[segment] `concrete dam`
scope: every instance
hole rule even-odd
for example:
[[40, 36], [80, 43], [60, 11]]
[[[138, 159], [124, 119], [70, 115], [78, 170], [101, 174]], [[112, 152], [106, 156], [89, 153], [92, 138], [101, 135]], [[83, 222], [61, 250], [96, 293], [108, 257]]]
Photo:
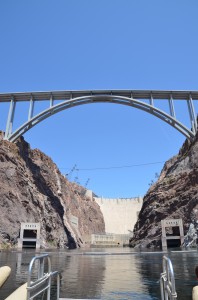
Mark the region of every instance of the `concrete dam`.
[[103, 215], [105, 226], [105, 232], [101, 233], [99, 232], [91, 235], [91, 245], [99, 247], [102, 246], [116, 246], [127, 245], [129, 241], [130, 237], [132, 237], [135, 224], [137, 222], [139, 213], [142, 207], [143, 201], [143, 197], [121, 198], [109, 198], [99, 197], [93, 196], [92, 190], [87, 190], [86, 195], [94, 200], [99, 206]]
[[101, 210], [104, 218], [105, 226], [105, 230], [106, 234], [112, 233], [115, 234], [132, 234], [134, 227], [135, 223], [137, 222], [138, 216], [142, 206], [143, 198], [139, 197], [127, 198], [118, 198], [114, 199], [110, 198], [104, 198], [94, 197], [95, 200], [100, 207]]

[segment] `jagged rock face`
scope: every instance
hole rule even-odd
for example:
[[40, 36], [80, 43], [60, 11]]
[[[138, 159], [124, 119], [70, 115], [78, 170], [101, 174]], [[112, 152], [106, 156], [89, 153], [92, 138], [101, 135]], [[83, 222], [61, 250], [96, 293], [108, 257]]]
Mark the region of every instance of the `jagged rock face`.
[[[98, 204], [92, 199], [85, 196], [86, 189], [74, 183], [69, 182], [60, 172], [50, 158], [37, 149], [32, 150], [22, 137], [16, 144], [1, 140], [0, 143], [0, 245], [3, 243], [10, 243], [10, 245], [15, 245], [19, 236], [21, 222], [40, 222], [41, 226], [41, 243], [43, 247], [65, 247], [74, 248], [84, 245], [84, 237], [93, 233], [101, 233], [105, 232], [105, 227], [103, 217]], [[71, 215], [78, 217], [78, 228], [71, 223], [70, 219]]]
[[187, 234], [190, 224], [194, 225], [196, 230], [198, 230], [198, 134], [194, 142], [186, 141], [180, 151], [178, 155], [166, 162], [157, 182], [151, 186], [143, 200], [143, 205], [137, 222], [134, 229], [134, 236], [130, 241], [130, 247], [161, 247], [161, 220], [166, 219], [182, 218], [184, 227], [184, 234]]

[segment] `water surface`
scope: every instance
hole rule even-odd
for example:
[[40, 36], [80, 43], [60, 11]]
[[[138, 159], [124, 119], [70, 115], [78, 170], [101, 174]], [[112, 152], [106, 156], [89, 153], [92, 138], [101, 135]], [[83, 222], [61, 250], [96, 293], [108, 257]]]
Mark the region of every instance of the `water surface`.
[[[160, 299], [160, 289], [159, 280], [162, 269], [162, 259], [163, 255], [169, 256], [173, 264], [176, 282], [176, 288], [179, 300], [187, 300], [191, 298], [192, 287], [197, 284], [194, 273], [194, 269], [198, 261], [197, 251], [178, 252], [170, 251], [168, 253], [158, 252], [135, 252], [134, 249], [124, 248], [104, 248], [102, 249], [77, 250], [55, 251], [49, 251], [51, 258], [53, 271], [58, 270], [61, 274], [61, 278], [60, 297], [71, 298], [107, 299], [110, 300], [140, 299], [141, 300]], [[11, 276], [0, 290], [0, 299], [3, 300], [20, 285], [27, 281], [27, 276], [28, 266], [31, 259], [36, 253], [32, 250], [25, 250], [21, 252], [13, 251], [6, 251], [0, 252], [0, 265], [9, 265], [12, 270]]]

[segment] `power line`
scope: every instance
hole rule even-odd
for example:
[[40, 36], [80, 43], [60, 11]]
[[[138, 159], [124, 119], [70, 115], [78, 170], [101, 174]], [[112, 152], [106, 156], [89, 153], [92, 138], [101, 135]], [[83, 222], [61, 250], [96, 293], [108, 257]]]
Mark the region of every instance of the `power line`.
[[117, 169], [128, 168], [137, 167], [151, 165], [163, 163], [166, 161], [162, 162], [155, 162], [151, 163], [139, 164], [129, 165], [119, 166], [103, 167], [87, 168], [77, 169], [80, 171], [85, 171], [98, 170], [102, 170]]
[[[152, 165], [165, 163], [165, 161], [160, 161], [162, 162], [153, 162], [140, 164], [128, 165], [118, 166], [102, 167], [86, 168], [76, 168], [76, 170], [81, 171], [88, 171], [103, 170], [118, 169], [129, 168], [138, 167]], [[62, 169], [67, 169], [65, 168], [59, 168]]]

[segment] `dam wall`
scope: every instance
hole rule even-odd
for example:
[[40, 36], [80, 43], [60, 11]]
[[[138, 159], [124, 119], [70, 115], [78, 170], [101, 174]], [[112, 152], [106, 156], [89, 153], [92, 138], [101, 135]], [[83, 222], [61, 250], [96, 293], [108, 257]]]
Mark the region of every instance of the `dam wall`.
[[112, 233], [117, 234], [132, 234], [133, 230], [143, 203], [143, 198], [141, 197], [125, 198], [117, 198], [117, 199], [94, 197], [94, 199], [100, 207], [101, 210], [104, 218], [105, 226], [105, 230], [106, 234]]

